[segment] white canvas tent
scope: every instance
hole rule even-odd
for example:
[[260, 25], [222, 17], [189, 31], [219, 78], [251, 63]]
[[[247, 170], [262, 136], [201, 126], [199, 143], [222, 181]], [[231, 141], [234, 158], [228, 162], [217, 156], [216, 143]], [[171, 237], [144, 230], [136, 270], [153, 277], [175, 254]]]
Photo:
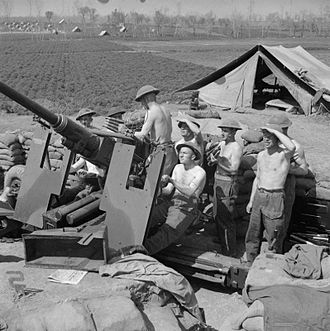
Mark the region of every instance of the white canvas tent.
[[[300, 46], [293, 48], [286, 48], [282, 46], [271, 46], [257, 45], [238, 58], [207, 76], [195, 82], [176, 91], [180, 92], [192, 90], [199, 90], [199, 98], [211, 105], [226, 108], [237, 109], [241, 107], [252, 107], [256, 87], [266, 76], [273, 75], [280, 84], [285, 87], [291, 96], [299, 105], [305, 114], [310, 114], [312, 110], [313, 100], [315, 93], [323, 89], [330, 90], [330, 68], [306, 51]], [[330, 97], [327, 93], [322, 95], [322, 101], [326, 108], [329, 109]]]
[[81, 32], [81, 29], [77, 26], [73, 28], [72, 31], [73, 32]]
[[102, 30], [99, 34], [99, 36], [108, 36], [109, 34], [106, 30]]

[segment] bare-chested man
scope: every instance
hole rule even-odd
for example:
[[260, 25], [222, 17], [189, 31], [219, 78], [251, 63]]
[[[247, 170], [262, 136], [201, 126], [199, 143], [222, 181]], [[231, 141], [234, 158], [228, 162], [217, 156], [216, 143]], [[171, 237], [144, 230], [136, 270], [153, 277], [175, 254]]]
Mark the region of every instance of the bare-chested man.
[[246, 208], [247, 212], [251, 213], [249, 225], [246, 235], [245, 241], [246, 247], [247, 261], [250, 265], [260, 252], [261, 242], [264, 228], [266, 232], [268, 243], [276, 253], [281, 253], [283, 239], [286, 235], [284, 210], [285, 192], [284, 188], [286, 179], [290, 168], [290, 160], [295, 151], [295, 147], [290, 138], [283, 134], [280, 126], [269, 124], [262, 128], [265, 146], [265, 150], [258, 154], [257, 163], [257, 173], [253, 185], [249, 202]]
[[292, 123], [291, 121], [285, 113], [281, 113], [272, 116], [268, 121], [269, 124], [275, 124], [280, 126], [284, 135], [288, 136], [296, 147], [295, 151], [290, 161], [290, 166], [289, 173], [286, 180], [285, 187], [285, 221], [286, 231], [289, 227], [291, 218], [293, 203], [294, 205], [295, 198], [296, 176], [306, 176], [308, 172], [309, 166], [307, 162], [305, 157], [305, 153], [303, 147], [294, 139], [288, 135], [288, 130]]
[[[206, 180], [206, 172], [194, 162], [202, 156], [198, 146], [191, 142], [185, 142], [177, 146], [180, 164], [176, 165], [173, 171], [172, 177], [163, 174], [161, 182], [163, 194], [168, 195], [173, 194], [172, 198], [165, 201], [155, 207], [152, 213], [150, 223], [151, 235], [145, 240], [144, 245], [148, 252], [152, 255], [167, 247], [181, 237], [189, 226], [199, 217], [198, 208], [198, 199], [204, 187]], [[159, 226], [156, 232], [152, 230]]]
[[212, 156], [210, 161], [217, 164], [217, 168], [214, 177], [214, 209], [213, 211], [220, 241], [222, 248], [222, 252], [227, 255], [236, 256], [236, 223], [234, 218], [235, 216], [235, 202], [238, 192], [238, 184], [237, 180], [238, 176], [238, 171], [243, 151], [241, 146], [235, 139], [236, 132], [242, 128], [236, 120], [224, 119], [218, 127], [222, 129], [223, 140], [219, 144], [218, 152]]
[[165, 151], [166, 157], [163, 170], [163, 174], [170, 175], [177, 161], [177, 156], [174, 148], [174, 144], [171, 140], [172, 128], [172, 121], [170, 113], [161, 105], [156, 102], [156, 96], [159, 92], [159, 90], [150, 85], [146, 85], [138, 90], [135, 101], [141, 102], [146, 111], [145, 121], [140, 132], [135, 132], [136, 137], [141, 140], [148, 138], [155, 144], [157, 145], [157, 149], [161, 149]]

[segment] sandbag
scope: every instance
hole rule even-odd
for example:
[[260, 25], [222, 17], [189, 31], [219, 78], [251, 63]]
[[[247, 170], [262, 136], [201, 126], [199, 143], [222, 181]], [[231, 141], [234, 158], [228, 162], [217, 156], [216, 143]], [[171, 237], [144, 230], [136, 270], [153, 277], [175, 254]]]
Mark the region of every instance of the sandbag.
[[221, 119], [220, 113], [216, 110], [210, 109], [207, 109], [203, 110], [189, 110], [185, 111], [185, 113], [195, 118], [212, 118]]
[[243, 177], [246, 179], [250, 178], [250, 179], [254, 180], [255, 176], [256, 176], [255, 172], [252, 170], [245, 170], [243, 174]]
[[9, 324], [9, 329], [15, 331], [67, 331], [79, 330], [90, 331], [96, 331], [91, 314], [86, 307], [77, 301], [70, 301], [57, 304], [46, 308], [42, 308], [37, 311], [26, 313], [13, 323], [11, 328]]
[[[330, 190], [330, 181], [319, 181], [318, 184], [318, 186], [325, 188]], [[330, 197], [329, 198], [330, 200]]]
[[3, 134], [0, 134], [0, 142], [7, 146], [11, 146], [13, 144], [17, 142], [19, 142], [18, 137], [18, 135], [14, 133], [7, 132]]
[[11, 150], [10, 152], [9, 148], [0, 148], [0, 155], [2, 155], [11, 156]]
[[20, 164], [25, 163], [26, 160], [25, 153], [24, 154], [12, 156], [3, 154], [0, 154], [0, 165], [2, 161], [7, 161], [12, 162], [13, 166], [15, 164]]
[[330, 200], [330, 189], [324, 188], [325, 187], [316, 186], [316, 187], [311, 189], [306, 193], [306, 197], [312, 197], [317, 199]]
[[22, 149], [22, 145], [18, 142], [16, 142], [8, 146], [9, 150], [13, 151], [17, 149], [21, 149], [20, 150]]
[[22, 144], [26, 144], [24, 143], [28, 140], [31, 140], [33, 137], [33, 132], [25, 131], [21, 131], [23, 132], [18, 133], [18, 141]]
[[126, 127], [130, 129], [135, 128], [142, 127], [142, 126], [144, 122], [146, 111], [143, 109], [139, 110], [137, 110], [130, 112], [126, 112], [124, 113], [122, 119], [123, 117], [124, 124]]
[[110, 296], [108, 297], [100, 297], [88, 299], [84, 302], [88, 309], [92, 314], [96, 329], [97, 330], [132, 331], [148, 331], [141, 313], [130, 298], [123, 296]]
[[14, 165], [6, 172], [4, 180], [4, 186], [6, 187], [10, 186], [11, 183], [13, 179], [17, 178], [20, 180], [22, 180], [25, 169], [25, 165]]
[[26, 139], [22, 145], [23, 145], [23, 148], [30, 148], [30, 147], [32, 143], [32, 139]]
[[[262, 331], [264, 330], [263, 326], [264, 312], [264, 306], [262, 302], [256, 299], [253, 303], [240, 314], [239, 314], [233, 318], [231, 323], [232, 329], [237, 330], [241, 330], [243, 326], [245, 331], [246, 330], [253, 331]], [[261, 323], [262, 328], [260, 328], [260, 323], [262, 320], [262, 325]]]
[[63, 161], [61, 160], [54, 159], [50, 159], [50, 164], [52, 169], [55, 170], [56, 170], [62, 167]]
[[49, 158], [51, 159], [58, 160], [62, 160], [63, 158], [63, 154], [58, 151], [54, 150], [56, 151], [49, 152]]
[[170, 309], [166, 307], [146, 306], [143, 311], [152, 325], [152, 327], [150, 327], [150, 330], [159, 331], [179, 331], [183, 330], [180, 327], [176, 318]]
[[256, 171], [257, 169], [257, 154], [249, 154], [251, 155], [246, 155], [241, 158], [241, 162], [239, 168], [244, 171], [247, 170], [252, 170]]
[[315, 188], [316, 184], [316, 183], [315, 179], [311, 178], [300, 177], [296, 177], [296, 188], [301, 189], [308, 190], [312, 188]]

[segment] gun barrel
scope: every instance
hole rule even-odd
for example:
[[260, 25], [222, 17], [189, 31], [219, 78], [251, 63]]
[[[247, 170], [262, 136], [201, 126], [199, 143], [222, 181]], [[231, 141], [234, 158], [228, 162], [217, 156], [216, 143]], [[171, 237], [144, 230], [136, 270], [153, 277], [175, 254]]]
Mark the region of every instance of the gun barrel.
[[47, 121], [50, 125], [55, 126], [58, 124], [59, 119], [59, 115], [53, 113], [37, 103], [23, 95], [7, 85], [1, 82], [0, 83], [0, 92], [29, 110], [38, 116], [42, 118]]
[[[77, 152], [88, 158], [92, 158], [98, 152], [101, 142], [98, 136], [82, 126], [67, 117], [60, 114], [53, 113], [39, 104], [18, 92], [4, 83], [0, 82], [0, 92], [21, 105], [50, 124], [54, 130], [66, 138], [68, 142], [67, 146]], [[74, 150], [75, 147], [70, 146], [75, 146], [80, 150]]]

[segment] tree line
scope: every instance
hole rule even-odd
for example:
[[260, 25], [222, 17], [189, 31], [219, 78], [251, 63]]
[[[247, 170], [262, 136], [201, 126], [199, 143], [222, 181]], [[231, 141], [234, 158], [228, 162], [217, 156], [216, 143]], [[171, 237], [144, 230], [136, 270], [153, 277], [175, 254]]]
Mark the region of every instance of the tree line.
[[[166, 9], [160, 10], [156, 10], [153, 15], [147, 15], [132, 11], [128, 13], [115, 9], [108, 15], [104, 16], [100, 15], [95, 8], [87, 6], [79, 6], [79, 2], [75, 2], [75, 15], [66, 20], [77, 24], [81, 24], [83, 28], [88, 29], [100, 27], [110, 30], [126, 26], [125, 33], [133, 37], [144, 37], [148, 36], [167, 37], [219, 37], [244, 38], [285, 37], [289, 36], [293, 37], [320, 36], [326, 37], [330, 36], [330, 4], [324, 7], [319, 15], [304, 11], [295, 14], [274, 12], [264, 16], [258, 15], [254, 13], [252, 7], [247, 16], [236, 10], [233, 11], [230, 17], [222, 18], [218, 17], [211, 11], [203, 15], [169, 15]], [[44, 11], [44, 16], [42, 15], [43, 7], [43, 0], [26, 0], [29, 5], [31, 14], [33, 10], [38, 13], [38, 20], [46, 19], [48, 23], [57, 23], [64, 19], [49, 10]], [[0, 0], [0, 16], [10, 21], [12, 6], [10, 0]]]

